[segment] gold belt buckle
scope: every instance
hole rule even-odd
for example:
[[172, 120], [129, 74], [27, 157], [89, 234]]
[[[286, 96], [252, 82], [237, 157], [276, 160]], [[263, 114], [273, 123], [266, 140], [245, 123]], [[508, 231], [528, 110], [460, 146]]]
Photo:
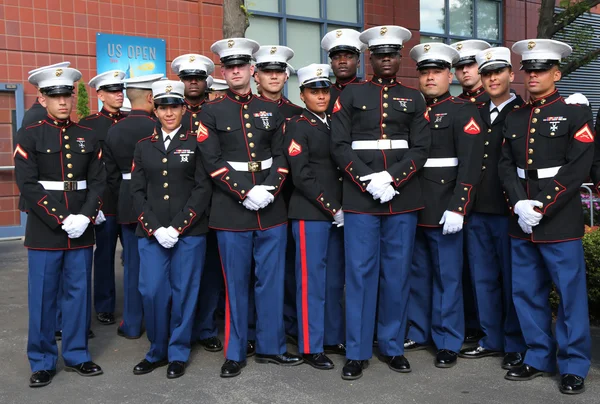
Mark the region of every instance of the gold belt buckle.
[[76, 190], [77, 187], [77, 183], [74, 181], [64, 181], [64, 191], [72, 191]]
[[250, 161], [249, 163], [248, 161], [248, 171], [251, 172], [256, 172], [261, 171], [261, 162], [254, 161]]

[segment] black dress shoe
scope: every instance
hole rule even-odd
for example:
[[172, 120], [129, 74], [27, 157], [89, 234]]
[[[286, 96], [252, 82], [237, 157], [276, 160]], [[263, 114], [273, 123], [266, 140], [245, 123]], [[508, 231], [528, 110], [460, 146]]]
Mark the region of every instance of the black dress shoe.
[[29, 380], [29, 387], [42, 387], [50, 384], [53, 378], [56, 373], [55, 370], [40, 370], [42, 371], [37, 371], [32, 374]]
[[55, 334], [55, 340], [57, 341], [61, 341], [62, 339], [62, 331], [56, 331]]
[[303, 360], [311, 366], [317, 369], [322, 370], [329, 370], [334, 368], [334, 363], [323, 353], [317, 353], [315, 354], [303, 354], [302, 356]]
[[449, 368], [455, 366], [457, 362], [457, 358], [458, 354], [456, 352], [445, 349], [442, 349], [437, 351], [435, 363], [435, 366], [439, 368]]
[[103, 372], [100, 366], [91, 361], [87, 361], [89, 362], [85, 362], [72, 366], [65, 366], [65, 371], [70, 372], [75, 372], [82, 376], [88, 377], [95, 376], [103, 374]]
[[205, 350], [211, 352], [218, 352], [222, 350], [223, 348], [222, 344], [219, 338], [215, 336], [214, 337], [210, 337], [206, 339], [203, 339], [199, 340], [199, 344], [204, 347]]
[[571, 374], [564, 374], [561, 376], [560, 389], [561, 393], [568, 394], [579, 394], [585, 392], [585, 386], [584, 381], [585, 379], [579, 376]]
[[125, 333], [119, 326], [117, 329], [117, 335], [124, 338], [129, 339], [137, 339], [141, 338], [141, 335], [134, 336], [130, 336]]
[[347, 380], [354, 380], [358, 379], [362, 377], [362, 370], [368, 368], [368, 360], [347, 360], [343, 368], [342, 373], [342, 379]]
[[333, 345], [325, 345], [324, 348], [324, 353], [327, 354], [334, 354], [346, 356], [346, 348], [345, 344], [341, 344]]
[[491, 350], [483, 347], [479, 345], [475, 347], [462, 349], [459, 353], [460, 358], [468, 358], [475, 359], [493, 356], [498, 356], [502, 355], [502, 352], [498, 351]]
[[167, 359], [155, 362], [151, 362], [146, 359], [144, 359], [134, 367], [133, 372], [134, 375], [141, 375], [149, 373], [158, 368], [167, 365]]
[[407, 338], [407, 339], [404, 340], [404, 350], [407, 351], [411, 352], [416, 351], [423, 350], [428, 348], [428, 345], [422, 344], [419, 343], [413, 340]]
[[246, 351], [247, 357], [251, 357], [255, 355], [256, 351], [255, 341], [253, 340], [248, 340], [247, 343], [247, 353]]
[[286, 343], [288, 343], [295, 346], [298, 346], [298, 338], [297, 336], [289, 335], [290, 334], [286, 335]]
[[110, 325], [115, 323], [115, 318], [113, 313], [105, 312], [99, 312], [101, 313], [97, 313], [97, 320], [103, 325]]
[[285, 352], [286, 353], [276, 355], [256, 354], [255, 361], [262, 364], [271, 363], [283, 366], [294, 366], [299, 365], [303, 363], [303, 359], [296, 355]]
[[505, 379], [513, 381], [528, 381], [540, 376], [550, 376], [553, 374], [546, 372], [544, 372], [526, 364], [522, 364], [522, 365], [508, 371], [506, 375], [505, 374]]
[[240, 362], [235, 361], [231, 360], [226, 360], [224, 364], [222, 365], [221, 370], [220, 377], [226, 378], [238, 376], [241, 372], [241, 369], [246, 366], [246, 361]]
[[88, 339], [92, 339], [95, 338], [95, 334], [90, 328], [88, 331], [87, 337]]
[[183, 376], [185, 373], [185, 367], [186, 363], [184, 362], [178, 361], [174, 361], [169, 363], [169, 365], [167, 369], [167, 378], [172, 379], [174, 379]]
[[504, 356], [502, 364], [502, 368], [508, 370], [510, 370], [520, 366], [523, 364], [524, 356], [525, 355], [519, 352], [507, 352]]
[[464, 344], [465, 343], [477, 343], [484, 335], [484, 334], [481, 330], [477, 329], [471, 329], [469, 328], [465, 330]]
[[386, 363], [387, 363], [389, 368], [394, 371], [402, 373], [407, 373], [411, 372], [411, 369], [409, 361], [403, 355], [399, 356], [391, 356], [381, 355], [381, 359]]

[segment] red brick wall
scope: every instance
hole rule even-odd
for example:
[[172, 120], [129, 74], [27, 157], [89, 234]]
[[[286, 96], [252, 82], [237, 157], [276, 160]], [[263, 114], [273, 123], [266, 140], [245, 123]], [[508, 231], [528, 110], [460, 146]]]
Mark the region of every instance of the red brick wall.
[[[15, 107], [15, 99], [13, 94], [9, 92], [0, 92], [0, 166], [9, 166], [13, 165], [12, 150], [12, 119], [11, 115]], [[18, 225], [20, 222], [20, 216], [17, 209], [18, 190], [14, 182], [14, 171], [0, 171], [0, 225]]]

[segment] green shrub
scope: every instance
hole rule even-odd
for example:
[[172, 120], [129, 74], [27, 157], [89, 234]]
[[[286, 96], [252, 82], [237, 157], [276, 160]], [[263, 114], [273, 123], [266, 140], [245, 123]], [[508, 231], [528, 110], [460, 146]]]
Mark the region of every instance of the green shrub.
[[89, 102], [89, 98], [87, 90], [85, 85], [83, 82], [79, 82], [77, 92], [77, 115], [80, 120], [90, 114]]

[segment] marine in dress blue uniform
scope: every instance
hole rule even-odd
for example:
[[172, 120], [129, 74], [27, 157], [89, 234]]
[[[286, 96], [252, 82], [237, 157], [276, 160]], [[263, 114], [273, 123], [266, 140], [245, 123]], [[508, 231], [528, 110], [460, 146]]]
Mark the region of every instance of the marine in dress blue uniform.
[[[203, 346], [206, 351], [217, 352], [222, 350], [222, 344], [218, 336], [218, 330], [215, 317], [218, 301], [223, 285], [223, 280], [215, 231], [210, 230], [207, 237], [206, 260], [202, 276], [201, 289], [199, 295], [192, 339]], [[203, 105], [208, 99], [206, 91], [210, 84], [209, 76], [214, 72], [214, 63], [208, 57], [197, 54], [186, 54], [175, 58], [171, 64], [171, 69], [185, 85], [185, 112], [182, 123], [184, 130], [196, 131], [200, 122], [200, 112]]]
[[495, 47], [477, 53], [477, 61], [484, 88], [490, 97], [490, 101], [483, 104], [479, 109], [484, 125], [482, 132], [484, 139], [484, 152], [481, 170], [481, 177], [475, 194], [472, 212], [465, 226], [465, 240], [467, 247], [469, 265], [478, 316], [484, 335], [475, 347], [461, 349], [460, 356], [466, 358], [478, 358], [504, 355], [502, 367], [508, 369], [521, 364], [526, 347], [512, 299], [512, 283], [510, 241], [508, 234], [509, 211], [498, 173], [498, 164], [503, 140], [502, 131], [507, 115], [524, 104], [520, 96], [510, 92], [510, 84], [515, 76], [512, 70], [510, 49], [503, 47]]
[[[289, 47], [273, 45], [263, 45], [252, 55], [256, 62], [254, 76], [257, 86], [260, 90], [260, 96], [277, 103], [281, 115], [287, 120], [302, 113], [303, 109], [293, 103], [283, 95], [284, 86], [288, 79], [290, 66], [288, 62], [294, 55], [294, 51]], [[291, 226], [288, 227], [286, 254], [285, 286], [284, 295], [284, 324], [288, 341], [297, 344], [298, 332], [298, 325], [297, 321], [295, 263], [296, 251]], [[290, 181], [285, 184], [281, 194], [288, 205], [293, 191], [293, 185]], [[248, 339], [252, 342], [255, 338], [255, 324], [249, 320], [249, 332]], [[252, 319], [254, 314], [252, 307], [249, 305], [249, 318]], [[250, 291], [251, 302], [254, 296]]]
[[[93, 296], [97, 319], [101, 324], [108, 325], [116, 323], [114, 315], [116, 294], [115, 289], [115, 252], [119, 230], [116, 219], [117, 203], [117, 195], [107, 186], [103, 198], [103, 208], [98, 214], [95, 230], [96, 236], [96, 248], [94, 254]], [[123, 93], [125, 72], [117, 70], [112, 70], [96, 76], [89, 81], [89, 85], [96, 90], [98, 97], [103, 103], [103, 107], [99, 112], [86, 117], [81, 120], [82, 125], [89, 127], [95, 131], [102, 148], [104, 144], [109, 128], [124, 117], [120, 112], [124, 97]]]
[[[473, 39], [473, 40], [460, 41], [450, 45], [459, 52], [459, 59], [455, 64], [455, 75], [464, 91], [457, 97], [480, 106], [489, 100], [489, 96], [483, 87], [478, 69], [476, 58], [476, 53], [488, 49], [492, 46], [486, 41]], [[465, 316], [465, 343], [477, 343], [483, 336], [477, 315], [477, 312], [469, 266], [466, 242], [464, 245], [463, 276], [463, 293]]]
[[347, 361], [342, 372], [342, 378], [349, 380], [360, 378], [372, 355], [372, 349], [376, 307], [378, 305], [377, 331], [380, 352], [391, 369], [400, 372], [410, 372], [410, 366], [404, 355], [403, 341], [405, 336], [409, 288], [408, 277], [417, 222], [417, 211], [423, 208], [421, 187], [415, 175], [423, 166], [428, 156], [431, 139], [425, 102], [418, 90], [401, 85], [395, 78], [400, 66], [400, 51], [402, 44], [411, 37], [410, 31], [400, 26], [381, 26], [365, 30], [360, 37], [361, 41], [368, 44], [375, 76], [368, 82], [347, 85], [334, 107], [332, 117], [331, 152], [336, 163], [344, 172], [342, 205], [345, 213], [346, 305], [346, 321]]
[[210, 49], [221, 57], [221, 72], [230, 86], [226, 96], [206, 104], [202, 110], [197, 139], [204, 164], [215, 184], [212, 201], [209, 225], [216, 230], [225, 280], [226, 300], [224, 352], [226, 360], [221, 369], [221, 377], [238, 376], [246, 363], [248, 320], [248, 295], [250, 274], [254, 258], [256, 281], [254, 285], [257, 315], [256, 348], [256, 361], [260, 363], [273, 363], [289, 366], [302, 363], [302, 359], [286, 352], [283, 318], [283, 292], [287, 227], [287, 210], [280, 192], [289, 172], [283, 150], [283, 120], [276, 103], [253, 95], [249, 89], [253, 68], [250, 64], [251, 56], [260, 46], [254, 41], [242, 37], [217, 41]]
[[[297, 281], [296, 301], [298, 310], [299, 349], [306, 363], [318, 369], [333, 369], [334, 364], [325, 354], [325, 345], [338, 346], [344, 343], [344, 334], [332, 335], [327, 321], [337, 322], [344, 316], [343, 307], [344, 264], [343, 255], [343, 212], [341, 208], [342, 185], [340, 172], [330, 154], [330, 122], [326, 114], [331, 83], [328, 77], [331, 70], [330, 65], [312, 64], [298, 70], [301, 96], [307, 107], [300, 116], [292, 118], [286, 125], [286, 155], [288, 159], [294, 184], [294, 189], [289, 203], [288, 216], [292, 221], [293, 238], [296, 248], [295, 277]], [[334, 296], [327, 295], [335, 292]]]
[[327, 113], [332, 114], [335, 103], [344, 89], [348, 84], [360, 82], [357, 73], [360, 62], [360, 54], [365, 51], [367, 46], [360, 39], [360, 32], [352, 29], [338, 29], [328, 33], [321, 39], [321, 48], [330, 56], [332, 71], [336, 78], [335, 82], [332, 86], [330, 91], [331, 95]]
[[[64, 67], [43, 69], [29, 76], [29, 81], [40, 89], [40, 103], [48, 109], [46, 118], [26, 128], [19, 138], [14, 151], [16, 182], [29, 210], [24, 244], [28, 251], [29, 275], [29, 328], [27, 351], [32, 373], [30, 387], [40, 387], [49, 384], [56, 371], [58, 351], [54, 336], [57, 304], [61, 305], [64, 316], [62, 320], [62, 355], [66, 370], [89, 376], [101, 374], [103, 370], [92, 361], [88, 348], [87, 331], [90, 310], [89, 285], [91, 274], [94, 233], [93, 224], [102, 205], [101, 197], [104, 190], [105, 175], [101, 160], [102, 156], [100, 145], [93, 130], [74, 124], [69, 118], [72, 108], [74, 83], [82, 77], [77, 69]], [[58, 288], [62, 282], [64, 296], [58, 300]]]
[[147, 137], [155, 130], [156, 122], [153, 111], [154, 107], [151, 88], [153, 83], [162, 78], [163, 74], [151, 74], [125, 79], [126, 93], [132, 104], [132, 109], [126, 118], [116, 123], [109, 129], [104, 146], [104, 162], [107, 174], [107, 185], [114, 194], [118, 195], [117, 215], [116, 220], [121, 229], [121, 235], [123, 243], [123, 259], [124, 263], [123, 286], [123, 317], [117, 329], [117, 335], [129, 339], [135, 339], [140, 338], [143, 332], [143, 322], [144, 316], [142, 304], [142, 298], [139, 290], [140, 260], [136, 232], [138, 217], [134, 208], [131, 191], [131, 173], [135, 147], [140, 140]]
[[420, 211], [410, 279], [411, 291], [408, 317], [411, 324], [408, 339], [424, 344], [432, 340], [437, 349], [435, 367], [446, 368], [454, 366], [464, 339], [464, 316], [462, 294], [463, 250], [463, 220], [472, 208], [472, 196], [480, 176], [483, 151], [482, 123], [476, 106], [458, 99], [450, 95], [449, 88], [452, 78], [451, 67], [458, 59], [458, 52], [448, 45], [437, 43], [428, 43], [415, 46], [409, 54], [415, 60], [419, 74], [420, 89], [427, 101], [432, 141], [429, 156], [419, 177], [424, 195], [425, 209]]
[[204, 263], [208, 228], [207, 210], [210, 202], [212, 184], [200, 159], [194, 132], [184, 130], [181, 124], [184, 111], [184, 85], [181, 81], [160, 80], [151, 84], [156, 114], [160, 124], [150, 136], [138, 142], [135, 151], [131, 183], [131, 190], [138, 219], [136, 234], [139, 238], [140, 266], [139, 290], [142, 296], [147, 334], [151, 346], [144, 360], [134, 367], [134, 374], [145, 374], [168, 362], [167, 377], [171, 379], [182, 376], [189, 357], [198, 296]]
[[[554, 86], [561, 76], [558, 66], [561, 59], [567, 57], [572, 51], [570, 46], [562, 42], [545, 39], [531, 39], [517, 42], [511, 49], [521, 56], [526, 88], [532, 95], [530, 102], [507, 117], [504, 132], [504, 141], [499, 167], [499, 174], [512, 209], [509, 233], [511, 238], [513, 299], [527, 347], [523, 364], [507, 373], [505, 379], [520, 381], [555, 372], [557, 368], [561, 375], [560, 391], [569, 394], [582, 393], [585, 388], [584, 380], [590, 368], [591, 345], [586, 286], [586, 272], [581, 239], [584, 233], [584, 222], [579, 187], [588, 177], [593, 160], [594, 150], [593, 117], [589, 106], [566, 104]], [[552, 318], [548, 297], [553, 282], [560, 297], [555, 335], [551, 330]]]

